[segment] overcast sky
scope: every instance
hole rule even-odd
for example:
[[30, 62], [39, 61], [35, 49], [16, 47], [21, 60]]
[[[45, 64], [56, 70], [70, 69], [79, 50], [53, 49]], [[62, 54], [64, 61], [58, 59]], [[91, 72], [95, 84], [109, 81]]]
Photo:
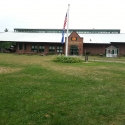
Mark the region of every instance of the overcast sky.
[[66, 12], [68, 8], [68, 4], [70, 4], [69, 19], [69, 29], [75, 29], [73, 28], [82, 29], [93, 29], [91, 28], [100, 29], [121, 29], [121, 33], [125, 33], [125, 0], [0, 0], [0, 32], [3, 32], [6, 27], [10, 30], [8, 31], [13, 31], [14, 28], [59, 28], [59, 29], [63, 28], [63, 24]]

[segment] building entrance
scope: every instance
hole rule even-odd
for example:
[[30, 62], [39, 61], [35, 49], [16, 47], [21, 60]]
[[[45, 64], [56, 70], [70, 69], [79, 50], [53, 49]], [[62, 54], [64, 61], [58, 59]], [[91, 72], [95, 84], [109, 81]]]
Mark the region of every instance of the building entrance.
[[78, 55], [78, 46], [74, 45], [71, 45], [70, 48], [70, 55]]

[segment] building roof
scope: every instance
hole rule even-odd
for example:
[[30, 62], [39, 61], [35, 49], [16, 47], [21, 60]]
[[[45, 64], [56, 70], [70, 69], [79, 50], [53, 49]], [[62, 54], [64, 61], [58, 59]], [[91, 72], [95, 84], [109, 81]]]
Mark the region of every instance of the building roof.
[[20, 42], [48, 42], [57, 43], [61, 42], [61, 38], [62, 34], [56, 33], [29, 33], [15, 32], [4, 32], [6, 33], [1, 33], [0, 36], [0, 41], [8, 41], [13, 42], [11, 41]]
[[[107, 34], [105, 33], [110, 34], [114, 33], [112, 34], [116, 33], [114, 34], [119, 33], [120, 33], [120, 29], [96, 29], [92, 28], [94, 29], [69, 29], [69, 31], [70, 33], [74, 31], [76, 31], [78, 33], [88, 33], [86, 34], [93, 33], [97, 33], [95, 34], [99, 33], [102, 33]], [[14, 28], [14, 31], [17, 32], [33, 32], [36, 33], [34, 32], [39, 33], [41, 32], [42, 33], [62, 33], [62, 29], [32, 29], [18, 28]], [[65, 31], [66, 32], [67, 32], [66, 28]]]
[[[33, 33], [11, 32], [3, 32], [5, 33], [0, 33], [0, 41], [4, 41], [17, 42], [46, 42], [57, 43], [61, 43], [61, 41], [62, 33]], [[116, 42], [120, 43], [121, 42], [125, 43], [125, 34], [79, 34], [80, 37], [83, 37], [83, 42], [86, 43], [104, 44], [110, 44], [112, 42]], [[65, 36], [66, 38], [66, 34], [65, 32]]]
[[99, 44], [97, 43], [102, 44], [110, 44], [112, 42], [116, 42], [121, 43], [121, 42], [125, 43], [125, 34], [79, 34], [80, 37], [83, 37], [84, 41], [83, 39], [84, 43], [94, 43]]
[[117, 48], [111, 45], [112, 46], [110, 46], [105, 49], [111, 49], [109, 50], [117, 49]]

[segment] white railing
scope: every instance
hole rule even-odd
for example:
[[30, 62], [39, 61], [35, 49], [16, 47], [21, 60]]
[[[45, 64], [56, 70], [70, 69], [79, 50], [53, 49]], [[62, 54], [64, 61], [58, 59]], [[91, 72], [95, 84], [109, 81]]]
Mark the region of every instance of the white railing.
[[117, 54], [106, 54], [106, 57], [117, 57]]

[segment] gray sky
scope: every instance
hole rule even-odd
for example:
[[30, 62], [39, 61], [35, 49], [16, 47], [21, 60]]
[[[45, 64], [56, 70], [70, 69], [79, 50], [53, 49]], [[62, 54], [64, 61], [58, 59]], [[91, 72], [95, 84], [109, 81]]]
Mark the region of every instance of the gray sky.
[[125, 0], [0, 0], [0, 32], [3, 32], [6, 27], [10, 30], [8, 31], [13, 31], [14, 28], [63, 28], [63, 24], [65, 16], [68, 6], [69, 3], [70, 5], [69, 18], [69, 28], [74, 29], [72, 28], [83, 29], [93, 29], [91, 28], [100, 29], [121, 29], [121, 33], [125, 33]]

